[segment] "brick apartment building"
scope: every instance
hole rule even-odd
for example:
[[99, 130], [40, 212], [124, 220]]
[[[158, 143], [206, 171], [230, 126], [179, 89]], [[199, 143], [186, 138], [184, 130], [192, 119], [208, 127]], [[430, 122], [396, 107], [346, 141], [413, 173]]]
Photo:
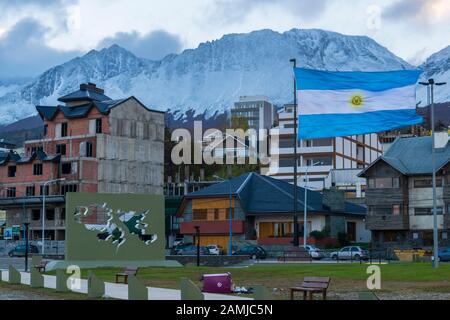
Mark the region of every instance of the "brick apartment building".
[[[134, 97], [114, 101], [93, 83], [81, 84], [79, 90], [57, 99], [65, 105], [51, 106], [36, 106], [37, 110], [44, 122], [43, 139], [24, 142], [25, 155], [20, 155], [12, 151], [0, 159], [0, 209], [7, 211], [6, 226], [22, 225], [27, 219], [30, 223], [30, 239], [40, 239], [42, 235], [42, 204], [44, 192], [46, 196], [45, 239], [65, 240], [65, 193], [71, 192], [163, 194], [164, 113], [148, 109]], [[45, 182], [57, 179], [65, 180], [48, 183], [44, 189]]]

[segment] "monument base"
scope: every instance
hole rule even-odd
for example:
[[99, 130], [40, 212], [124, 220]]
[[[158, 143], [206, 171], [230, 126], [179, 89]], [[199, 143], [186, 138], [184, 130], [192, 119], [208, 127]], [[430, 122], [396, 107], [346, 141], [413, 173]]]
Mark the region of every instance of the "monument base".
[[77, 266], [83, 269], [108, 268], [124, 268], [128, 266], [143, 267], [182, 267], [182, 264], [176, 261], [172, 260], [159, 260], [137, 261], [64, 261], [55, 261], [49, 261], [46, 267], [46, 271], [50, 271], [60, 269], [67, 269], [68, 266]]

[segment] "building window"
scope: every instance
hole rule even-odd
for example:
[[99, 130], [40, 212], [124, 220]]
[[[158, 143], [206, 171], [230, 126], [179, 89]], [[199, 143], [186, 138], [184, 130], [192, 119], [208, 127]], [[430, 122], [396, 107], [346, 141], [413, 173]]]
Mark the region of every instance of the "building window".
[[137, 136], [137, 125], [135, 121], [132, 121], [130, 124], [130, 137], [132, 138], [136, 138]]
[[43, 151], [43, 146], [33, 146], [31, 149], [31, 154], [35, 153], [39, 151]]
[[60, 144], [56, 146], [56, 152], [57, 154], [66, 155], [66, 144]]
[[[414, 181], [414, 188], [433, 188], [432, 179], [417, 179], [415, 180]], [[442, 179], [438, 178], [436, 180], [436, 186], [438, 187], [442, 187]]]
[[55, 210], [53, 209], [47, 209], [46, 212], [46, 219], [50, 221], [56, 220], [55, 219]]
[[[45, 186], [45, 194], [46, 196], [49, 195], [49, 186], [47, 186], [49, 185]], [[44, 187], [42, 184], [40, 187], [40, 195], [44, 195]]]
[[96, 120], [96, 133], [98, 134], [102, 133], [102, 120], [103, 119], [99, 118], [97, 119]]
[[400, 215], [401, 213], [401, 205], [393, 205], [392, 208], [392, 215]]
[[65, 185], [61, 186], [61, 195], [64, 195], [69, 192], [77, 192], [77, 187], [79, 187], [75, 184], [67, 184], [69, 185]]
[[33, 221], [37, 221], [40, 220], [40, 210], [38, 209], [33, 209], [31, 213], [32, 219]]
[[372, 178], [368, 179], [368, 184], [369, 188], [374, 189], [383, 189], [400, 188], [400, 178], [396, 177], [394, 178]]
[[[433, 208], [431, 207], [424, 207], [422, 208], [414, 208], [414, 213], [416, 216], [433, 215]], [[442, 215], [443, 213], [443, 207], [437, 207], [437, 215]]]
[[35, 186], [27, 186], [26, 189], [26, 196], [30, 197], [31, 196], [35, 196]]
[[93, 143], [88, 141], [87, 143], [86, 141], [86, 157], [93, 157]]
[[9, 166], [8, 169], [8, 177], [16, 177], [16, 175], [17, 167], [15, 166]]
[[447, 215], [448, 213], [450, 216], [450, 202], [446, 204], [447, 211]]
[[66, 121], [65, 123], [61, 123], [61, 137], [66, 137], [68, 134], [68, 124]]
[[33, 167], [33, 175], [38, 176], [42, 175], [43, 173], [43, 164], [34, 164]]
[[66, 213], [65, 208], [62, 208], [60, 212], [60, 220], [65, 220], [66, 218]]
[[48, 132], [48, 125], [44, 125], [44, 137], [47, 136]]
[[66, 162], [68, 163], [62, 163], [61, 169], [61, 173], [64, 175], [67, 175], [72, 174], [72, 163], [70, 162]]
[[16, 196], [16, 188], [14, 187], [10, 188], [8, 188], [7, 191], [7, 197], [10, 198], [15, 198]]
[[194, 209], [193, 212], [193, 220], [197, 221], [198, 220], [207, 220], [207, 210], [205, 209]]
[[306, 158], [306, 165], [309, 166], [332, 166], [333, 164], [333, 162], [332, 157], [319, 157], [315, 158]]
[[295, 159], [293, 158], [282, 158], [280, 159], [279, 160], [279, 167], [294, 167], [295, 161]]

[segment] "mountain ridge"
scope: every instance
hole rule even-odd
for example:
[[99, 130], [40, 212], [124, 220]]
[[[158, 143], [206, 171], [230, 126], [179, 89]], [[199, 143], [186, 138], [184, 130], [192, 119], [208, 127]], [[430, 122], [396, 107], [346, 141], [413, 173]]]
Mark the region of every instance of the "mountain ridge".
[[0, 95], [0, 124], [4, 125], [36, 114], [35, 105], [40, 104], [52, 105], [57, 103], [57, 98], [77, 89], [81, 82], [93, 82], [104, 89], [106, 94], [114, 99], [134, 95], [149, 107], [160, 110], [168, 111], [178, 118], [186, 117], [187, 113], [208, 117], [226, 112], [241, 95], [267, 95], [273, 103], [280, 105], [290, 101], [292, 93], [292, 65], [288, 62], [292, 58], [297, 58], [299, 66], [326, 70], [345, 71], [379, 71], [415, 68], [368, 36], [351, 36], [319, 29], [293, 29], [280, 33], [269, 29], [258, 30], [247, 33], [236, 33], [224, 35], [219, 39], [200, 43], [197, 48], [187, 49], [179, 54], [170, 54], [158, 61], [141, 58], [116, 44], [100, 50], [91, 50], [83, 56], [75, 58], [46, 71], [27, 84]]

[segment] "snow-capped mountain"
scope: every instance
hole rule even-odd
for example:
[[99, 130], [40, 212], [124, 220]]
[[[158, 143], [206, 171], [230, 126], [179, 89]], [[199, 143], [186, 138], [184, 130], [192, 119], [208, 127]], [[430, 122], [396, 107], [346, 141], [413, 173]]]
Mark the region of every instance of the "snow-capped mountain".
[[[450, 45], [444, 49], [430, 56], [420, 68], [425, 71], [424, 72], [421, 77], [421, 81], [425, 81], [428, 79], [433, 78], [437, 82], [447, 82], [448, 84], [443, 87], [436, 87], [434, 92], [435, 94], [435, 101], [440, 103], [449, 102], [450, 100]], [[419, 86], [417, 96], [418, 101], [422, 101], [421, 106], [425, 106], [427, 103], [427, 94], [426, 87], [422, 86]]]
[[77, 89], [81, 82], [93, 82], [104, 89], [108, 97], [117, 98], [133, 95], [150, 107], [161, 110], [170, 110], [182, 114], [191, 109], [197, 114], [211, 115], [229, 109], [241, 95], [266, 95], [276, 104], [283, 104], [292, 101], [292, 67], [289, 60], [296, 57], [299, 66], [320, 69], [335, 70], [376, 71], [414, 68], [367, 36], [349, 36], [321, 30], [307, 30], [293, 29], [283, 33], [266, 30], [257, 31], [246, 34], [228, 34], [218, 40], [201, 44], [195, 49], [186, 50], [177, 55], [169, 55], [160, 61], [151, 61], [137, 57], [128, 51], [116, 45], [97, 51], [93, 50], [83, 56], [48, 70], [33, 81], [17, 90], [7, 92], [0, 97], [0, 124], [9, 123], [35, 114], [35, 104], [56, 104], [58, 97]]

